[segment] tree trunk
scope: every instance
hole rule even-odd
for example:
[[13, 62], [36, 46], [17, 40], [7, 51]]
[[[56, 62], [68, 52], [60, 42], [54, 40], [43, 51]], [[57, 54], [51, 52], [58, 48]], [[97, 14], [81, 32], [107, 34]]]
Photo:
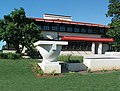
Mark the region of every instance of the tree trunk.
[[22, 54], [21, 53], [18, 43], [16, 46], [15, 44], [16, 53]]

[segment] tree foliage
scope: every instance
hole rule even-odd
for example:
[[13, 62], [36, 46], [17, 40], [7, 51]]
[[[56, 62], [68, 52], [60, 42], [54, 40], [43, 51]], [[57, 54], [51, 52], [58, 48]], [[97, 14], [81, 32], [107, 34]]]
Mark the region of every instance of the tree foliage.
[[23, 49], [24, 46], [28, 48], [28, 49], [32, 49], [33, 47], [33, 42], [37, 41], [37, 40], [41, 39], [41, 32], [37, 26], [34, 22], [34, 20], [26, 17], [25, 12], [26, 11], [22, 8], [18, 9], [14, 9], [10, 14], [6, 15], [4, 15], [3, 19], [0, 19], [0, 39], [6, 41], [8, 43], [9, 43], [13, 44], [16, 49], [18, 53], [21, 53], [21, 49], [20, 46], [21, 44]]
[[111, 27], [111, 28], [107, 33], [108, 36], [114, 38], [115, 41], [112, 43], [112, 45], [115, 51], [120, 51], [120, 0], [109, 0], [108, 11], [106, 15], [107, 17], [111, 17], [112, 19], [111, 18], [111, 23], [109, 24]]

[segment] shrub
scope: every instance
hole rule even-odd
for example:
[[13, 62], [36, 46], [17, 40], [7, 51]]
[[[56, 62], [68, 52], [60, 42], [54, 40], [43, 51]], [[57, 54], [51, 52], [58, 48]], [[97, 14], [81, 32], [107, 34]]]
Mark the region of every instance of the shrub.
[[2, 53], [1, 51], [0, 56], [0, 58], [3, 59], [7, 59], [8, 57], [7, 58], [7, 53]]
[[58, 75], [58, 73], [56, 73], [56, 70], [53, 70], [50, 74], [53, 76]]
[[40, 67], [39, 67], [37, 63], [32, 63], [32, 71], [35, 72], [36, 75], [40, 75], [40, 76], [44, 75], [44, 73]]
[[7, 59], [14, 59], [14, 54], [12, 53], [7, 53]]
[[18, 59], [22, 58], [20, 54], [10, 53], [0, 53], [0, 59]]
[[60, 55], [58, 58], [59, 61], [61, 61], [69, 63], [82, 63], [83, 61], [83, 56], [78, 56], [66, 55]]
[[21, 59], [23, 57], [19, 54], [14, 54], [14, 59]]
[[42, 57], [40, 53], [36, 50], [34, 49], [35, 50], [30, 51], [32, 50], [27, 50], [26, 52], [29, 57], [30, 55], [30, 58], [35, 59], [41, 59]]

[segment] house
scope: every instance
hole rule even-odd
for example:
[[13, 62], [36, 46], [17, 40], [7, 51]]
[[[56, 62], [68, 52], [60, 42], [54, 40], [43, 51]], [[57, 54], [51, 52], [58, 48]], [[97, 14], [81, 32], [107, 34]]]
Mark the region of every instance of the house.
[[111, 45], [110, 47], [109, 42], [113, 42], [114, 40], [111, 38], [104, 38], [105, 36], [106, 31], [111, 27], [99, 24], [87, 23], [83, 22], [79, 22], [73, 21], [71, 16], [56, 15], [52, 14], [44, 14], [43, 18], [31, 18], [34, 19], [36, 23], [42, 31], [42, 33], [45, 37], [47, 35], [52, 37], [55, 40], [59, 40], [60, 37], [63, 40], [68, 41], [68, 45], [67, 46], [63, 46], [61, 54], [73, 54], [77, 55], [92, 54], [100, 54], [104, 53], [109, 50], [111, 50]]
[[30, 18], [33, 19], [40, 29], [44, 37], [54, 40], [61, 40], [68, 41], [68, 45], [62, 47], [62, 52], [60, 53], [64, 55], [67, 54], [78, 55], [95, 54], [101, 54], [106, 52], [107, 51], [111, 50], [111, 45], [110, 47], [109, 43], [115, 41], [111, 38], [105, 38], [105, 34], [107, 30], [111, 27], [99, 24], [88, 23], [84, 22], [79, 22], [73, 21], [71, 16], [56, 15], [52, 14], [44, 14], [43, 18]]

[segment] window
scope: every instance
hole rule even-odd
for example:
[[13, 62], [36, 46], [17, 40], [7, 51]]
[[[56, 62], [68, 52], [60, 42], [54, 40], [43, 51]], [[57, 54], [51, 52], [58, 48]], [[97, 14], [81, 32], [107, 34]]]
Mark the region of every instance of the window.
[[48, 26], [43, 26], [43, 30], [50, 30], [50, 27]]
[[93, 33], [100, 33], [99, 30], [99, 28], [93, 28]]
[[62, 50], [65, 51], [91, 51], [91, 47], [92, 43], [90, 42], [82, 42], [74, 41], [70, 41], [69, 40], [68, 45], [62, 46]]
[[74, 32], [79, 32], [79, 28], [74, 28]]
[[104, 33], [104, 28], [100, 28], [100, 33]]
[[67, 31], [70, 32], [72, 32], [72, 30], [73, 32], [72, 27], [67, 27]]
[[5, 43], [7, 44], [3, 46], [2, 49], [10, 50], [14, 50], [15, 48], [13, 44], [7, 43]]
[[57, 32], [58, 28], [57, 26], [53, 26], [52, 25], [51, 30], [56, 30]]
[[60, 31], [65, 31], [65, 27], [64, 26], [60, 26]]
[[93, 33], [93, 29], [92, 28], [88, 28], [88, 33]]
[[81, 28], [81, 32], [84, 33], [88, 32], [87, 31], [85, 28]]
[[37, 27], [41, 30], [42, 30], [42, 26], [40, 25]]

